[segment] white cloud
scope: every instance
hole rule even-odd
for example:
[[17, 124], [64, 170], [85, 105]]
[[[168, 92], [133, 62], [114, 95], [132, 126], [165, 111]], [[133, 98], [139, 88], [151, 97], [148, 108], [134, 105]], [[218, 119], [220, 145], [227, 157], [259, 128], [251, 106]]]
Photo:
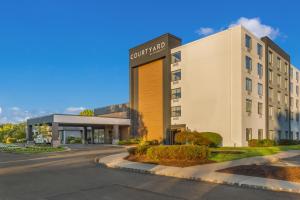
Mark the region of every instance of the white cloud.
[[199, 35], [203, 36], [207, 36], [212, 34], [216, 31], [212, 28], [208, 27], [201, 27], [200, 29], [196, 31]]
[[[267, 36], [274, 40], [275, 39], [279, 36], [281, 35], [280, 30], [269, 25], [264, 24], [262, 23], [260, 18], [256, 17], [257, 18], [251, 18], [241, 17], [236, 21], [228, 25], [228, 28], [235, 27], [233, 26], [241, 25], [258, 37], [260, 38], [266, 36]], [[205, 36], [210, 35], [218, 31], [221, 31], [225, 29], [223, 28], [221, 28], [217, 30], [214, 29], [209, 27], [203, 27], [196, 31], [200, 36]]]
[[268, 25], [262, 24], [260, 18], [253, 18], [249, 19], [249, 18], [242, 17], [235, 22], [229, 25], [229, 27], [233, 27], [237, 25], [241, 25], [250, 31], [258, 37], [260, 38], [266, 36], [270, 37], [272, 39], [276, 39], [280, 34], [280, 32], [278, 28], [274, 28]]
[[66, 113], [71, 114], [78, 114], [82, 111], [86, 109], [87, 108], [81, 107], [68, 107], [65, 111]]
[[47, 112], [39, 110], [30, 110], [32, 111], [25, 110], [21, 109], [23, 108], [17, 107], [5, 108], [1, 107], [0, 124], [7, 123], [18, 123], [23, 122], [30, 118], [40, 116], [42, 112], [44, 114], [42, 115], [49, 114], [49, 112]]

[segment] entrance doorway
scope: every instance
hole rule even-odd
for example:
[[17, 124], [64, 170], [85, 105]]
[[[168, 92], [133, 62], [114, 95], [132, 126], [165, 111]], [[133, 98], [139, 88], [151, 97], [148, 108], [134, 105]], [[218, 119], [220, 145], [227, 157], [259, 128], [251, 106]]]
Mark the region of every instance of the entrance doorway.
[[94, 139], [93, 137], [94, 144], [104, 144], [104, 129], [94, 129], [94, 137], [93, 135]]

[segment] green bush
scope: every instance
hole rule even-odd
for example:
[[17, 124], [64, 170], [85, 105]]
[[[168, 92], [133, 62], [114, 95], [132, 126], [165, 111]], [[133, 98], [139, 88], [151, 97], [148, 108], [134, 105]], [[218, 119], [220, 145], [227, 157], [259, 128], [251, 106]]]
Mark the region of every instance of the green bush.
[[204, 137], [199, 133], [195, 131], [191, 132], [187, 131], [185, 131], [183, 132], [177, 133], [175, 136], [175, 144], [182, 145], [186, 144], [201, 145], [209, 146], [213, 143], [211, 141]]
[[207, 146], [191, 145], [173, 145], [171, 146], [156, 146], [150, 147], [147, 151], [147, 157], [150, 159], [159, 161], [160, 160], [206, 160], [209, 156], [209, 149]]
[[68, 136], [70, 137], [67, 137], [67, 143], [70, 144], [78, 144], [82, 143], [82, 142], [81, 138], [72, 136]]
[[271, 147], [276, 145], [276, 142], [273, 140], [266, 139], [262, 140], [253, 139], [248, 141], [248, 146], [251, 147]]
[[128, 145], [139, 144], [140, 143], [140, 139], [138, 138], [129, 138], [131, 139], [123, 140], [119, 141], [118, 144], [119, 145]]
[[8, 137], [7, 136], [5, 143], [8, 144], [16, 143], [17, 141], [17, 139], [16, 138]]
[[222, 145], [222, 140], [223, 142], [222, 136], [217, 133], [209, 132], [204, 132], [200, 133], [200, 135], [210, 141], [210, 145], [208, 146], [213, 147], [218, 147]]
[[300, 144], [300, 141], [296, 140], [295, 140], [281, 139], [283, 140], [278, 140], [277, 143], [279, 145], [296, 145]]
[[149, 145], [138, 145], [138, 146], [130, 148], [127, 150], [129, 154], [134, 155], [146, 155], [147, 151], [151, 146]]

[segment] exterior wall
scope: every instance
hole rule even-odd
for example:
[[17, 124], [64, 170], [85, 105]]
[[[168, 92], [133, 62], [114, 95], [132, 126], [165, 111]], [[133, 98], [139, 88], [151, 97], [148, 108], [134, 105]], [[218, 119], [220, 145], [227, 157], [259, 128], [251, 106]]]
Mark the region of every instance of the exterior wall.
[[[265, 57], [264, 53], [265, 48], [264, 43], [250, 32], [243, 28], [241, 37], [242, 41], [242, 66], [241, 64], [242, 72], [242, 120], [242, 145], [247, 146], [248, 144], [246, 136], [246, 129], [251, 129], [251, 135], [249, 135], [249, 139], [259, 139], [259, 130], [262, 130], [262, 138], [266, 138], [266, 94], [265, 90], [266, 86], [265, 81], [266, 66], [264, 57]], [[246, 79], [249, 78], [252, 82], [252, 92], [248, 92], [246, 89]], [[246, 65], [246, 56], [252, 59], [252, 70], [247, 70]], [[251, 99], [252, 103], [251, 112], [247, 112], [246, 107], [246, 101]], [[251, 36], [251, 47], [249, 50], [246, 46], [246, 35]], [[259, 76], [258, 71], [258, 64], [261, 64], [263, 68], [263, 73], [261, 77]], [[263, 49], [261, 57], [258, 53], [257, 48], [258, 43], [262, 46]], [[259, 96], [258, 89], [258, 84], [262, 84], [263, 90], [263, 94]], [[262, 111], [262, 115], [258, 113], [258, 103], [262, 103], [263, 110]]]
[[290, 120], [290, 125], [291, 133], [288, 137], [284, 135], [283, 134], [282, 139], [294, 139], [299, 140], [300, 125], [299, 118], [300, 95], [299, 92], [300, 83], [299, 82], [300, 70], [295, 67], [296, 66], [291, 66], [290, 75], [291, 88], [290, 89], [290, 98], [291, 96], [290, 103], [290, 109], [291, 115], [293, 115]]
[[138, 92], [138, 108], [142, 126], [140, 128], [144, 129], [143, 132], [144, 132], [143, 136], [148, 140], [157, 140], [162, 141], [163, 139], [163, 78], [163, 60], [161, 59], [156, 61], [143, 65], [138, 68], [138, 76], [142, 78], [140, 78], [138, 84], [139, 85]]
[[[289, 90], [290, 78], [289, 74], [290, 60], [289, 56], [279, 47], [272, 41], [268, 38], [262, 38], [262, 40], [265, 44], [266, 48], [266, 56], [265, 58], [268, 71], [266, 78], [267, 88], [267, 111], [268, 115], [267, 126], [268, 131], [267, 138], [272, 139], [278, 140], [283, 136], [289, 135], [290, 129], [290, 108], [289, 104], [290, 94]], [[278, 78], [280, 75], [280, 79]]]
[[[171, 71], [181, 70], [181, 80], [171, 83], [171, 89], [181, 88], [181, 99], [172, 100], [171, 106], [181, 106], [181, 117], [172, 117], [172, 126], [185, 124], [187, 128], [191, 130], [217, 132], [223, 136], [223, 146], [246, 146], [246, 128], [252, 128], [252, 139], [257, 138], [258, 129], [263, 129], [264, 134], [266, 132], [265, 121], [265, 106], [263, 106], [263, 113], [260, 117], [257, 112], [257, 102], [265, 102], [265, 95], [259, 96], [257, 92], [257, 84], [260, 83], [265, 87], [263, 78], [260, 79], [257, 74], [257, 64], [259, 61], [264, 67], [264, 60], [258, 57], [256, 51], [256, 44], [257, 42], [264, 46], [262, 42], [240, 26], [238, 26], [216, 34], [182, 46], [172, 49], [172, 54], [181, 50], [181, 62], [171, 66]], [[244, 40], [246, 32], [252, 36], [253, 48], [249, 52], [245, 47]], [[245, 55], [251, 56], [253, 62], [252, 71], [249, 73], [245, 68]], [[245, 90], [245, 81], [246, 77], [252, 78], [253, 92], [248, 94]], [[249, 116], [246, 112], [246, 99], [252, 99], [252, 112]]]
[[242, 145], [242, 140], [241, 136], [242, 128], [242, 119], [241, 115], [242, 109], [242, 88], [241, 83], [242, 79], [241, 74], [242, 57], [241, 46], [241, 28], [237, 28], [227, 30], [205, 38], [179, 47], [172, 50], [172, 54], [181, 50], [181, 62], [177, 65], [172, 65], [171, 70], [181, 69], [181, 80], [176, 82], [171, 82], [171, 88], [181, 88], [181, 98], [177, 102], [173, 100], [171, 106], [181, 106], [181, 117], [172, 117], [172, 125], [185, 124], [187, 129], [201, 131], [210, 131], [220, 133], [224, 139], [223, 142], [225, 146]]

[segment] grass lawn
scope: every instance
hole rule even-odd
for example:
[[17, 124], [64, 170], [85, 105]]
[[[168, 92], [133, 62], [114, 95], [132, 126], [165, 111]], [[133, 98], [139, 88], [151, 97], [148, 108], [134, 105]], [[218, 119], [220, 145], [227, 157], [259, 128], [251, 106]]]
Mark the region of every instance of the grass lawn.
[[221, 162], [240, 159], [249, 157], [260, 156], [270, 155], [282, 152], [282, 151], [295, 150], [300, 150], [300, 145], [293, 145], [289, 146], [284, 146], [264, 147], [230, 147], [212, 148], [211, 150], [212, 152], [210, 157], [209, 160], [217, 162]]
[[66, 150], [62, 147], [58, 147], [56, 148], [48, 146], [40, 146], [22, 147], [13, 147], [10, 146], [6, 147], [2, 147], [0, 148], [0, 152], [17, 153], [23, 153], [34, 154], [41, 153], [58, 152]]

